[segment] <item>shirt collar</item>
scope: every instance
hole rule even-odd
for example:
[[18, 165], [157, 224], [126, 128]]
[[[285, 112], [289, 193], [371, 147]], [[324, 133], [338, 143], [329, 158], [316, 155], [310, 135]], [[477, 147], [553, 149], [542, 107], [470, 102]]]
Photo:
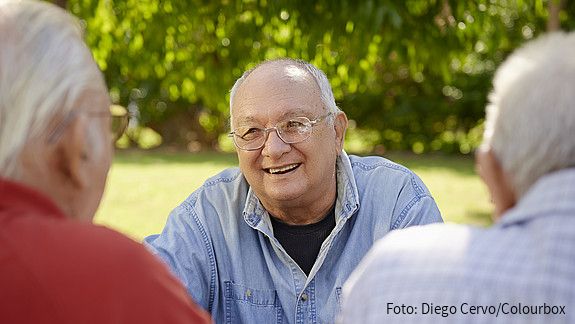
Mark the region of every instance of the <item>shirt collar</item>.
[[0, 212], [10, 211], [32, 211], [39, 215], [45, 215], [46, 217], [61, 218], [66, 218], [65, 214], [47, 197], [43, 194], [32, 188], [6, 179], [0, 178]]
[[[348, 218], [359, 208], [359, 196], [357, 187], [353, 173], [350, 160], [347, 154], [342, 150], [336, 160], [337, 195], [335, 208], [336, 222], [339, 222]], [[243, 211], [244, 219], [251, 227], [256, 228], [262, 219], [269, 221], [264, 215], [269, 215], [253, 191], [249, 186], [246, 202]]]
[[337, 192], [337, 198], [335, 210], [336, 212], [336, 221], [339, 222], [347, 219], [353, 215], [360, 206], [359, 199], [359, 195], [357, 186], [349, 157], [343, 149], [336, 161]]
[[515, 223], [527, 221], [539, 217], [544, 217], [550, 214], [564, 213], [575, 214], [575, 168], [570, 168], [557, 171], [546, 175], [539, 178], [518, 202], [517, 205], [504, 214], [499, 222], [501, 226], [511, 225]]

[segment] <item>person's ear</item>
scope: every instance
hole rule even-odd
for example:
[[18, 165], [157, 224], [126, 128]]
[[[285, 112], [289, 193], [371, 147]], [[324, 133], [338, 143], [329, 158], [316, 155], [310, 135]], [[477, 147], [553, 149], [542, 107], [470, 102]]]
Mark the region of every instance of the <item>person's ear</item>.
[[339, 155], [343, 149], [345, 134], [348, 124], [348, 120], [346, 114], [343, 112], [339, 112], [335, 114], [334, 121], [334, 127], [336, 135], [335, 139], [337, 152]]
[[484, 148], [479, 149], [476, 153], [476, 168], [477, 172], [487, 186], [495, 207], [494, 214], [494, 219], [499, 219], [505, 212], [516, 204], [516, 194], [510, 181], [508, 175], [504, 170], [501, 164], [491, 148]]
[[84, 115], [80, 114], [70, 122], [65, 131], [57, 143], [56, 171], [60, 173], [60, 177], [67, 183], [71, 184], [76, 189], [83, 189], [89, 185], [89, 174], [90, 168], [86, 167], [89, 159], [87, 132], [87, 120]]

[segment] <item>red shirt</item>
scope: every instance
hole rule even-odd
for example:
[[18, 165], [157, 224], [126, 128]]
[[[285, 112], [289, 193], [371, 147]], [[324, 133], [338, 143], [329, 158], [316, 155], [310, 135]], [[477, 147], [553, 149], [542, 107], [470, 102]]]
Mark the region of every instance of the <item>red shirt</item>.
[[166, 268], [139, 244], [110, 229], [69, 219], [49, 200], [39, 193], [15, 183], [0, 179], [0, 323], [191, 323], [210, 323], [208, 315], [191, 302], [185, 290]]

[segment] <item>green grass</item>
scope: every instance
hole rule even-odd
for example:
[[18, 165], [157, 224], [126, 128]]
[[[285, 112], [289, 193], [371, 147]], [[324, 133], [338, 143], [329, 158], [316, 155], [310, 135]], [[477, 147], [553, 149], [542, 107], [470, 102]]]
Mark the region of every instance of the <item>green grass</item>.
[[[110, 174], [101, 206], [95, 218], [96, 223], [107, 225], [120, 231], [137, 240], [142, 240], [146, 235], [161, 232], [170, 211], [181, 202], [207, 179], [227, 167], [238, 165], [235, 154], [203, 153], [176, 153], [135, 151], [117, 153]], [[445, 220], [450, 222], [488, 225], [491, 221], [489, 215], [491, 210], [486, 189], [474, 172], [473, 159], [468, 157], [456, 157], [397, 154], [385, 156], [410, 168], [420, 176], [433, 194]]]
[[492, 209], [487, 189], [475, 171], [473, 158], [468, 156], [449, 156], [433, 155], [429, 156], [401, 155], [394, 154], [388, 157], [394, 161], [402, 164], [411, 169], [420, 176], [431, 192], [440, 210], [445, 221], [449, 222], [487, 226], [492, 223], [491, 215]]

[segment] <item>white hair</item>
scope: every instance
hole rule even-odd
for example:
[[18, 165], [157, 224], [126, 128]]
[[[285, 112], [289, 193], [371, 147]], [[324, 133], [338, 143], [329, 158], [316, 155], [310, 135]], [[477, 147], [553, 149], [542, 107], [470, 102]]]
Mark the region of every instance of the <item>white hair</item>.
[[54, 5], [44, 2], [28, 1], [0, 0], [0, 172], [0, 176], [8, 178], [16, 178], [20, 171], [19, 161], [22, 150], [30, 140], [40, 138], [48, 133], [58, 119], [62, 119], [78, 107], [73, 106], [84, 91], [92, 89], [101, 89], [103, 82], [102, 76], [93, 60], [90, 52], [83, 42], [80, 25], [73, 17]]
[[563, 33], [559, 32], [546, 35], [530, 42], [512, 54], [497, 71], [493, 82], [494, 88], [489, 98], [490, 102], [487, 107], [487, 111], [483, 144], [492, 148], [510, 179], [518, 197], [522, 196], [538, 178], [552, 171], [575, 166], [575, 33]]
[[320, 91], [321, 100], [328, 112], [334, 113], [335, 114], [341, 111], [336, 104], [331, 86], [325, 73], [310, 63], [305, 61], [288, 58], [281, 58], [277, 59], [265, 61], [248, 70], [238, 79], [236, 81], [230, 91], [230, 119], [232, 115], [233, 100], [239, 88], [252, 72], [263, 66], [270, 64], [294, 65], [303, 69], [309, 73], [315, 81]]

